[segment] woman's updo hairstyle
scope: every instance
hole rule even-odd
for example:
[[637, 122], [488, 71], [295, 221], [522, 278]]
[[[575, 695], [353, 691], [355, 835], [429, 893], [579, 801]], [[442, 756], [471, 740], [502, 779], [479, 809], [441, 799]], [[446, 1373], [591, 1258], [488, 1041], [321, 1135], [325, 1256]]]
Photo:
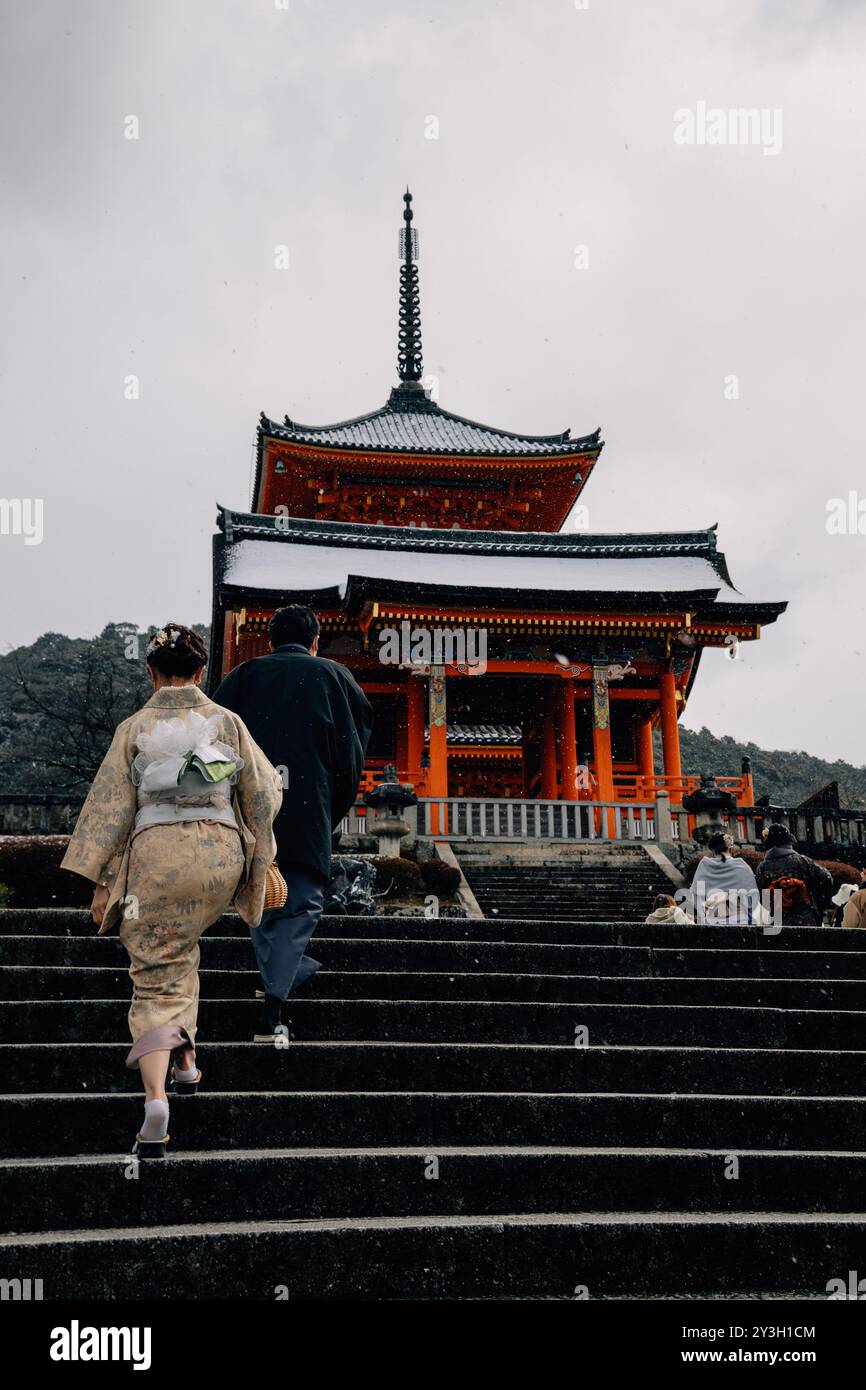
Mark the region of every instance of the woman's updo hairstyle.
[[157, 631], [149, 642], [146, 651], [146, 659], [149, 666], [168, 678], [190, 678], [208, 661], [208, 651], [201, 637], [193, 630], [179, 623], [168, 623]]

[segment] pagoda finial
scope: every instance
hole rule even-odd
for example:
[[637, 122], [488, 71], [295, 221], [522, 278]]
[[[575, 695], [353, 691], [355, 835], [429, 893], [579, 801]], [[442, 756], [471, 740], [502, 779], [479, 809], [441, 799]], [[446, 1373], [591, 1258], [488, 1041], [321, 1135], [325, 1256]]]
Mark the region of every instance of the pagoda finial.
[[404, 196], [404, 226], [400, 229], [399, 252], [401, 261], [400, 274], [399, 322], [398, 341], [398, 374], [401, 382], [419, 382], [423, 372], [420, 317], [420, 303], [418, 277], [418, 233], [413, 227], [412, 196], [408, 188]]

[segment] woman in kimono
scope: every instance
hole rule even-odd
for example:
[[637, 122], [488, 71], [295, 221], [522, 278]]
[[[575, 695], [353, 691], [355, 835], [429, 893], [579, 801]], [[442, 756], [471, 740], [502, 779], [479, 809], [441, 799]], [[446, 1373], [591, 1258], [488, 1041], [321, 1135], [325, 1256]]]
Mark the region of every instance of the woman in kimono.
[[79, 816], [62, 866], [95, 882], [91, 913], [101, 935], [120, 923], [120, 938], [129, 955], [133, 995], [128, 1017], [133, 1043], [125, 1064], [140, 1071], [145, 1093], [145, 1113], [134, 1151], [143, 1157], [163, 1157], [168, 1139], [169, 1109], [165, 1086], [170, 1061], [175, 1093], [194, 1093], [201, 1079], [195, 1052], [199, 983], [199, 936], [233, 904], [246, 924], [256, 926], [262, 917], [268, 870], [276, 852], [271, 825], [282, 801], [282, 781], [237, 715], [210, 701], [199, 688], [209, 653], [198, 634], [173, 622], [154, 635], [145, 655], [154, 693], [141, 710], [119, 725]]

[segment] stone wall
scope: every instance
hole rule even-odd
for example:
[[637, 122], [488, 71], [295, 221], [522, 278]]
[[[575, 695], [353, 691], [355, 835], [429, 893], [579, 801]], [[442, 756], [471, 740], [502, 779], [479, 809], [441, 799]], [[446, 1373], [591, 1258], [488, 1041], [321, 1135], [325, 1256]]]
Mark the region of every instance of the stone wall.
[[13, 793], [0, 793], [0, 835], [70, 834], [83, 803], [83, 797], [60, 793], [31, 794]]

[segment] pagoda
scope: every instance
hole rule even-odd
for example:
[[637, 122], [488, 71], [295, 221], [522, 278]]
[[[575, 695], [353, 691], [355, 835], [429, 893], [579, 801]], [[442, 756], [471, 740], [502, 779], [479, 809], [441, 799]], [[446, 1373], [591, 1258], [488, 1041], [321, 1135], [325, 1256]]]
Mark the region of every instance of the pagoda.
[[[375, 721], [364, 781], [368, 789], [389, 764], [425, 798], [507, 798], [528, 801], [649, 802], [663, 788], [677, 804], [698, 780], [682, 776], [678, 728], [705, 646], [735, 651], [781, 615], [785, 602], [749, 602], [734, 588], [715, 531], [597, 534], [563, 529], [601, 455], [601, 433], [524, 435], [478, 423], [443, 409], [423, 385], [417, 237], [407, 190], [400, 239], [398, 380], [384, 406], [368, 414], [322, 427], [260, 416], [251, 511], [243, 514], [219, 507], [214, 553], [211, 689], [233, 665], [268, 651], [267, 624], [275, 608], [294, 601], [314, 608], [322, 625], [320, 652], [350, 668], [374, 705]], [[741, 805], [753, 804], [751, 778], [725, 779]], [[654, 728], [661, 731], [662, 767], [654, 764]], [[422, 637], [444, 638], [426, 651]], [[479, 633], [485, 658], [477, 660]]]

